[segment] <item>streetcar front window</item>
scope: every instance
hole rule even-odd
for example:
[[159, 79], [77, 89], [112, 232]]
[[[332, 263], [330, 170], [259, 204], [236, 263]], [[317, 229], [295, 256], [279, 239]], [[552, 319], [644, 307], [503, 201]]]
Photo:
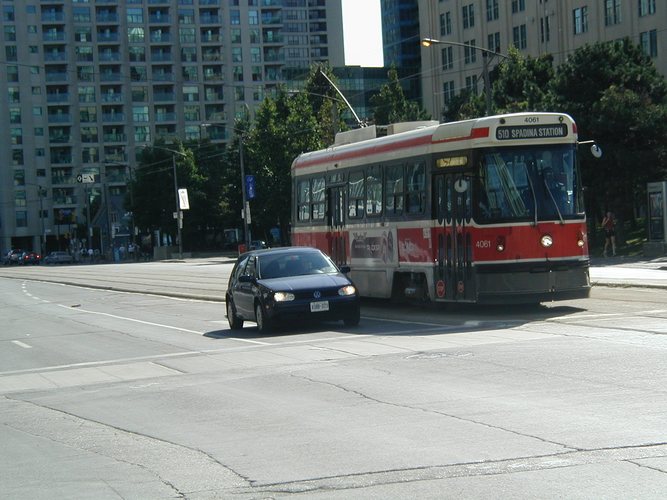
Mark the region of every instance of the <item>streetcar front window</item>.
[[494, 148], [482, 150], [478, 158], [475, 195], [475, 219], [481, 223], [492, 223], [511, 220], [559, 220], [570, 219], [580, 216], [583, 211], [578, 191], [580, 186], [576, 166], [574, 145], [563, 145], [526, 148]]

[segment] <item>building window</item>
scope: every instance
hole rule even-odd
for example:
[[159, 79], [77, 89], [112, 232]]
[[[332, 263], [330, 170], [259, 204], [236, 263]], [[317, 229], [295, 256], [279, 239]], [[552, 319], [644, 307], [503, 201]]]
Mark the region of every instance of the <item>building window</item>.
[[22, 138], [22, 128], [18, 127], [12, 127], [14, 128], [10, 128], [11, 144], [14, 145], [20, 145], [23, 143]]
[[650, 30], [652, 31], [640, 33], [640, 43], [643, 53], [648, 56], [653, 58], [657, 57], [657, 30]]
[[550, 39], [550, 17], [544, 17], [540, 19], [540, 34], [542, 43], [548, 42]]
[[249, 10], [248, 13], [248, 24], [251, 25], [257, 25], [259, 24], [259, 20], [258, 11], [254, 10]]
[[131, 24], [142, 24], [144, 21], [143, 14], [143, 10], [140, 8], [127, 8], [127, 22]]
[[580, 34], [588, 32], [588, 18], [587, 5], [573, 10], [573, 28], [574, 34]]
[[511, 5], [512, 9], [512, 13], [516, 13], [520, 12], [525, 11], [525, 0], [512, 0]]
[[471, 76], [466, 76], [465, 81], [466, 90], [472, 94], [473, 95], [477, 95], [477, 78], [476, 74]]
[[524, 24], [513, 28], [513, 42], [516, 48], [521, 49], [526, 49], [527, 45], [527, 36], [526, 25]]
[[188, 44], [192, 44], [196, 43], [196, 37], [194, 28], [188, 28], [180, 27], [179, 30], [179, 38], [181, 43]]
[[148, 106], [133, 106], [133, 118], [134, 122], [149, 122], [149, 115]]
[[230, 24], [233, 25], [240, 25], [240, 11], [238, 10], [230, 10]]
[[499, 9], [498, 0], [486, 0], [487, 21], [490, 21], [499, 19]]
[[444, 70], [453, 68], [453, 47], [450, 46], [442, 49], [441, 53], [442, 63], [442, 69]]
[[501, 49], [500, 40], [500, 34], [501, 33], [497, 32], [488, 35], [488, 49], [494, 52], [496, 52], [500, 53]]
[[655, 0], [638, 0], [638, 4], [639, 16], [641, 17], [655, 14], [656, 8]]
[[21, 122], [21, 112], [20, 108], [10, 108], [9, 113], [9, 120], [11, 124], [20, 124]]
[[26, 192], [23, 190], [18, 190], [20, 191], [15, 191], [15, 206], [21, 208], [26, 207]]
[[91, 21], [90, 8], [88, 7], [73, 7], [73, 18], [74, 22], [82, 22], [82, 23]]
[[621, 0], [605, 0], [605, 25], [608, 26], [619, 24], [621, 23]]
[[474, 27], [474, 7], [473, 3], [462, 7], [463, 26], [464, 29], [468, 29]]
[[16, 214], [15, 222], [16, 227], [26, 227], [28, 226], [27, 219], [27, 211], [17, 211]]
[[450, 35], [452, 32], [452, 24], [451, 15], [450, 11], [440, 15], [440, 36]]
[[145, 32], [143, 27], [128, 27], [128, 39], [129, 43], [143, 43], [145, 39]]
[[468, 41], [464, 42], [465, 45], [464, 50], [464, 60], [465, 64], [470, 64], [476, 62], [476, 48], [473, 47], [477, 44], [476, 43], [475, 39]]

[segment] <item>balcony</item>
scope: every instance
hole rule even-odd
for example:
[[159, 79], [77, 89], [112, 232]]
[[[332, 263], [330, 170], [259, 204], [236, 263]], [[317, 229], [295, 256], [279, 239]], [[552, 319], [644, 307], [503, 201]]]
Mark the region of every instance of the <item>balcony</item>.
[[169, 72], [170, 73], [153, 72], [152, 77], [153, 81], [159, 81], [163, 82], [165, 81], [172, 82], [174, 78], [173, 73]]
[[68, 123], [72, 121], [71, 119], [71, 115], [68, 113], [59, 113], [57, 114], [49, 114], [48, 117], [48, 123]]
[[97, 42], [100, 43], [119, 42], [119, 34], [116, 32], [98, 32], [97, 35]]
[[[103, 140], [105, 143], [118, 142], [126, 142], [127, 138], [126, 134], [118, 133], [110, 133], [108, 134], [103, 134]], [[110, 160], [104, 160], [107, 161], [112, 161]], [[120, 161], [122, 160], [118, 160], [116, 161]]]
[[106, 123], [119, 122], [124, 122], [125, 120], [125, 114], [123, 113], [102, 113], [102, 121]]
[[173, 61], [172, 54], [169, 52], [158, 52], [154, 53], [151, 53], [151, 61], [154, 62], [171, 62]]
[[100, 62], [117, 62], [121, 60], [120, 52], [99, 52], [98, 57]]
[[170, 33], [151, 33], [150, 36], [150, 42], [153, 43], [171, 43], [171, 37]]
[[42, 12], [41, 19], [42, 23], [59, 22], [65, 22], [65, 16], [63, 12]]
[[216, 15], [200, 15], [200, 24], [214, 24], [219, 25], [220, 23], [220, 16]]
[[47, 103], [59, 103], [68, 102], [70, 98], [70, 94], [68, 92], [64, 92], [52, 93], [47, 92], [46, 96], [47, 98]]
[[45, 42], [65, 41], [66, 37], [65, 33], [63, 31], [59, 31], [57, 32], [43, 32], [42, 35], [42, 40]]
[[49, 142], [52, 143], [57, 144], [61, 144], [70, 143], [71, 141], [71, 136], [68, 134], [57, 134], [49, 136]]
[[163, 14], [158, 13], [154, 14], [150, 14], [149, 17], [149, 22], [152, 24], [170, 24], [171, 22], [171, 16], [168, 14]]
[[72, 164], [72, 158], [71, 154], [67, 155], [52, 155], [50, 159], [50, 164], [55, 165]]
[[154, 92], [153, 95], [153, 100], [156, 102], [166, 102], [175, 101], [176, 97], [174, 92]]
[[99, 23], [118, 23], [119, 21], [119, 17], [117, 13], [109, 12], [98, 12], [96, 15], [96, 21]]
[[174, 112], [167, 112], [165, 113], [156, 113], [155, 116], [155, 122], [160, 123], [176, 121], [176, 113]]
[[47, 62], [60, 62], [67, 61], [68, 59], [67, 53], [64, 51], [52, 51], [44, 53], [44, 60]]
[[115, 72], [106, 72], [100, 73], [100, 81], [103, 82], [118, 82], [122, 80], [122, 74], [123, 73], [114, 71]]
[[104, 93], [100, 95], [101, 102], [106, 103], [113, 103], [122, 102], [123, 100], [123, 94], [119, 93]]

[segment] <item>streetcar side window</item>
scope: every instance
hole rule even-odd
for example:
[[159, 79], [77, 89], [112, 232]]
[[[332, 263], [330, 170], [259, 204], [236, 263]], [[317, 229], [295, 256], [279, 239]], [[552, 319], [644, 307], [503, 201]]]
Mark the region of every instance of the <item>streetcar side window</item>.
[[364, 214], [365, 192], [365, 177], [363, 171], [349, 173], [348, 190], [348, 216], [351, 218], [362, 218]]
[[404, 197], [404, 174], [402, 165], [397, 165], [395, 166], [391, 166], [386, 169], [385, 186], [385, 211], [388, 216], [403, 215]]
[[369, 168], [366, 180], [367, 197], [366, 202], [366, 215], [369, 217], [376, 217], [382, 215], [382, 178], [380, 166], [375, 166], [370, 168]]
[[299, 221], [306, 221], [310, 220], [310, 205], [311, 201], [310, 182], [309, 180], [302, 180], [297, 183], [297, 216]]
[[422, 162], [418, 162], [407, 166], [407, 191], [406, 195], [407, 203], [407, 208], [408, 214], [418, 214], [423, 213], [425, 209], [426, 191], [426, 187], [425, 164]]
[[312, 217], [313, 221], [319, 221], [324, 220], [325, 214], [325, 177], [312, 178], [312, 190], [311, 194], [312, 202]]

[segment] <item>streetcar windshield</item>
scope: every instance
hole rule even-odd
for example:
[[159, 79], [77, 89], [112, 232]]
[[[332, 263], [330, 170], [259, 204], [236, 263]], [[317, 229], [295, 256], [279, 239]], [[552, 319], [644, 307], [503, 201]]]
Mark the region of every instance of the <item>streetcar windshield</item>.
[[574, 146], [569, 145], [524, 148], [491, 148], [482, 150], [478, 158], [478, 174], [476, 178], [475, 201], [475, 220], [482, 223], [492, 223], [510, 220], [561, 220], [579, 217], [583, 212]]

